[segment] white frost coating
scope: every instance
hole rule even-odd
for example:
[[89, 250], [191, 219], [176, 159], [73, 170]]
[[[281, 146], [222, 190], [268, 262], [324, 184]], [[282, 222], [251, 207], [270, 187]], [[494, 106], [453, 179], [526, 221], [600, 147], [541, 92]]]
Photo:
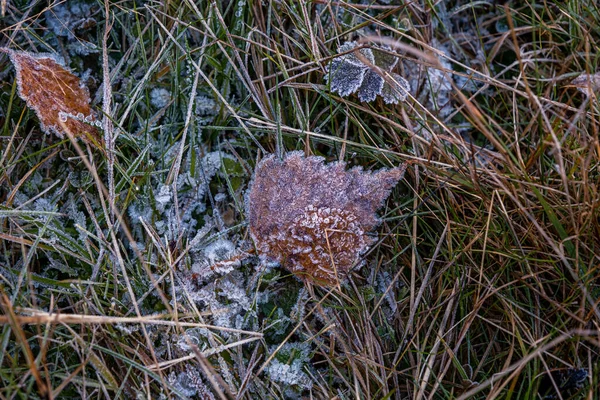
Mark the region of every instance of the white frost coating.
[[[450, 74], [439, 69], [429, 68], [426, 86], [428, 86], [430, 94], [428, 101], [428, 108], [432, 110], [439, 110], [439, 114], [443, 117], [448, 116], [452, 111], [450, 100], [450, 96], [453, 89], [452, 88], [451, 78]], [[444, 58], [440, 58], [439, 60], [442, 67], [446, 70], [452, 71], [452, 65]]]
[[[379, 47], [375, 46], [371, 48], [363, 48], [359, 50], [360, 57], [353, 52], [334, 58], [327, 67], [327, 74], [324, 78], [329, 81], [331, 91], [337, 93], [341, 96], [347, 96], [358, 91], [359, 100], [365, 102], [371, 102], [381, 95], [387, 104], [396, 104], [400, 101], [404, 101], [410, 89], [408, 82], [397, 74], [393, 74], [385, 80], [383, 74], [389, 74], [399, 60], [388, 46]], [[346, 42], [337, 50], [340, 54], [358, 47], [357, 42]]]
[[150, 93], [150, 101], [151, 105], [158, 109], [162, 108], [168, 105], [171, 100], [171, 92], [166, 89], [162, 88], [153, 88]]
[[308, 375], [303, 370], [305, 365], [309, 363], [310, 357], [310, 346], [306, 343], [288, 342], [280, 348], [276, 356], [267, 367], [266, 371], [270, 378], [285, 385], [294, 386], [298, 386], [302, 390], [309, 390], [312, 386], [312, 381]]
[[97, 5], [93, 3], [87, 3], [82, 1], [72, 0], [64, 3], [53, 4], [45, 13], [45, 17], [46, 23], [56, 36], [66, 37], [70, 39], [75, 39], [75, 31], [90, 26], [95, 25], [96, 21], [91, 17]]
[[162, 212], [165, 210], [166, 205], [170, 203], [172, 198], [172, 190], [170, 186], [168, 185], [165, 185], [161, 186], [157, 194], [155, 194], [155, 199], [157, 208]]
[[237, 251], [233, 243], [225, 239], [222, 239], [210, 244], [203, 249], [200, 255], [195, 257], [191, 268], [192, 272], [198, 275], [198, 280], [207, 280], [215, 274], [225, 275], [233, 271], [240, 266], [241, 262], [237, 255]]
[[406, 79], [399, 75], [395, 73], [391, 73], [390, 76], [383, 86], [381, 94], [385, 103], [390, 104], [395, 104], [406, 99], [410, 90], [410, 85]]
[[303, 389], [307, 390], [312, 387], [312, 383], [307, 374], [302, 371], [302, 364], [296, 361], [295, 361], [290, 365], [282, 363], [276, 359], [274, 359], [267, 368], [267, 372], [272, 380], [288, 385], [299, 385]]
[[209, 400], [214, 400], [214, 396], [210, 390], [203, 381], [197, 369], [190, 365], [188, 365], [185, 371], [178, 374], [172, 372], [168, 377], [168, 381], [175, 391], [175, 392], [188, 398], [195, 396], [202, 399]]
[[202, 94], [200, 94], [195, 97], [194, 115], [196, 123], [200, 126], [206, 125], [211, 123], [219, 112], [219, 103], [217, 103], [213, 97]]

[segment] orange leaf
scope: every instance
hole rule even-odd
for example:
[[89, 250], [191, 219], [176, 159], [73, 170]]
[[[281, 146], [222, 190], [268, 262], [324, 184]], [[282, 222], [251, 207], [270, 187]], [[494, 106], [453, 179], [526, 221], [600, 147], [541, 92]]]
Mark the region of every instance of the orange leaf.
[[0, 48], [0, 50], [8, 54], [15, 68], [19, 95], [36, 114], [40, 120], [42, 128], [46, 133], [53, 133], [62, 138], [66, 130], [75, 137], [81, 137], [87, 142], [102, 148], [102, 139], [97, 127], [99, 123], [90, 107], [90, 98], [88, 90], [79, 79], [58, 62], [57, 58], [51, 54], [36, 54]]

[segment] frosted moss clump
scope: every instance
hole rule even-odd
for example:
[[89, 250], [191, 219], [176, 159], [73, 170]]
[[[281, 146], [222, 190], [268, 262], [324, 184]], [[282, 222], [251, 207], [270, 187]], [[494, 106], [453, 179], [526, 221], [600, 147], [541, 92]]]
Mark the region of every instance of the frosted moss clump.
[[379, 94], [387, 104], [395, 104], [405, 100], [410, 89], [408, 82], [401, 76], [390, 71], [397, 65], [398, 58], [391, 54], [391, 48], [385, 46], [368, 48], [358, 48], [358, 42], [347, 42], [338, 48], [339, 53], [347, 53], [333, 59], [327, 67], [327, 73], [326, 78], [329, 82], [331, 91], [345, 97], [358, 91], [359, 101], [368, 102], [374, 101]]
[[155, 199], [157, 208], [160, 212], [164, 212], [165, 208], [171, 201], [173, 196], [171, 187], [167, 185], [164, 185], [160, 187], [155, 196]]
[[196, 346], [200, 351], [204, 351], [207, 347], [206, 343], [207, 339], [211, 335], [209, 330], [205, 328], [190, 328], [192, 329], [187, 329], [183, 335], [176, 337], [176, 344], [179, 349], [185, 352], [194, 351], [192, 346]]
[[[133, 223], [133, 229], [137, 237], [143, 236], [140, 226], [140, 218], [147, 222], [155, 219], [154, 226], [160, 237], [165, 237], [169, 240], [177, 240], [182, 237], [193, 238], [203, 222], [209, 222], [206, 218], [206, 198], [209, 193], [209, 185], [212, 179], [219, 173], [223, 173], [222, 166], [223, 159], [236, 160], [235, 158], [220, 151], [209, 152], [198, 162], [192, 163], [191, 157], [192, 153], [200, 153], [200, 149], [194, 148], [183, 158], [181, 170], [175, 185], [166, 185], [161, 180], [154, 185], [153, 192], [145, 197], [141, 195], [129, 207], [128, 211]], [[176, 153], [172, 155], [171, 161], [176, 157]]]

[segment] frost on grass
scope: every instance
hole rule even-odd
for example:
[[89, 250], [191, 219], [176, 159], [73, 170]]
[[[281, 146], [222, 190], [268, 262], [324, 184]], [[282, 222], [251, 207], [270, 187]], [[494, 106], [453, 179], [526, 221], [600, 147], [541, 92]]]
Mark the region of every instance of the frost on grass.
[[[232, 156], [220, 151], [209, 152], [199, 161], [191, 162], [191, 152], [199, 153], [199, 148], [193, 148], [182, 162], [181, 172], [177, 179], [176, 190], [173, 185], [165, 185], [163, 180], [155, 184], [150, 198], [141, 196], [129, 206], [128, 213], [131, 218], [136, 236], [142, 237], [140, 219], [147, 222], [155, 219], [155, 227], [159, 236], [172, 240], [182, 237], [193, 238], [202, 222], [202, 216], [206, 214], [206, 200], [209, 190], [209, 185], [213, 178], [221, 172], [224, 160], [237, 161]], [[176, 158], [176, 151], [165, 159]], [[213, 215], [219, 212], [213, 210]]]
[[[94, 1], [76, 0], [71, 0], [63, 2], [55, 2], [44, 13], [46, 25], [49, 32], [51, 32], [58, 38], [66, 38], [66, 47], [71, 55], [86, 56], [90, 54], [99, 52], [99, 47], [97, 44], [84, 40], [85, 33], [89, 33], [88, 40], [93, 40], [93, 34], [90, 33], [96, 26], [97, 22], [93, 15], [99, 10], [98, 3]], [[58, 43], [53, 37], [49, 39], [53, 45]]]
[[375, 240], [368, 234], [381, 222], [375, 212], [380, 208], [392, 189], [404, 175], [405, 167], [366, 173], [360, 168], [345, 169], [346, 164], [342, 162], [325, 164], [322, 157], [304, 157], [301, 152], [290, 152], [281, 161], [272, 155], [265, 158], [257, 165], [253, 182], [247, 196], [246, 205], [250, 231], [260, 255], [276, 260], [302, 280], [324, 286], [335, 285], [346, 277], [352, 267], [359, 262], [361, 256]]
[[179, 373], [171, 372], [168, 378], [168, 382], [177, 398], [186, 399], [192, 397], [208, 400], [214, 399], [212, 392], [204, 382], [197, 368], [190, 365], [188, 365], [184, 371]]
[[90, 143], [101, 143], [101, 137], [95, 125], [96, 119], [90, 107], [90, 96], [87, 88], [81, 84], [80, 80], [63, 66], [57, 57], [51, 54], [36, 54], [0, 48], [0, 51], [7, 52], [15, 68], [19, 95], [36, 114], [40, 120], [42, 128], [46, 133], [53, 133], [62, 138], [66, 129], [76, 137], [80, 137]]
[[[304, 391], [312, 388], [312, 382], [309, 376], [305, 371], [309, 364], [311, 349], [306, 343], [293, 343], [285, 343], [279, 350], [275, 357], [267, 367], [266, 372], [272, 380], [284, 386], [286, 395], [286, 398], [295, 398]], [[274, 346], [272, 350], [274, 350], [279, 346]]]
[[46, 23], [55, 35], [71, 39], [76, 39], [75, 34], [79, 31], [84, 30], [96, 25], [97, 21], [91, 15], [99, 8], [95, 2], [75, 1], [71, 0], [66, 2], [53, 5], [45, 12]]
[[397, 57], [393, 55], [391, 48], [387, 47], [358, 48], [358, 42], [346, 42], [338, 49], [338, 53], [345, 53], [331, 61], [327, 68], [326, 78], [329, 82], [331, 91], [343, 96], [347, 96], [358, 91], [359, 99], [364, 102], [371, 102], [381, 95], [387, 104], [396, 104], [400, 101], [404, 101], [409, 91], [410, 87], [407, 81], [399, 75], [390, 72], [397, 64]]
[[[248, 283], [246, 278], [240, 270], [243, 255], [230, 240], [219, 239], [212, 242], [198, 245], [190, 249], [192, 265], [188, 271], [183, 271], [179, 274], [175, 290], [178, 303], [193, 301], [198, 307], [213, 312], [212, 325], [228, 328], [243, 329], [249, 328], [254, 329], [258, 327], [249, 325], [248, 316], [253, 314], [252, 302], [248, 294]], [[229, 333], [223, 330], [222, 337], [229, 337]]]

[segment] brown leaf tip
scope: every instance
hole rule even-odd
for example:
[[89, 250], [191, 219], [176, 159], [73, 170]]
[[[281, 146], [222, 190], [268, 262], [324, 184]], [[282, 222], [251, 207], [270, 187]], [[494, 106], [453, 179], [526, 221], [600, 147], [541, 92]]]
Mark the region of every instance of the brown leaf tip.
[[360, 261], [360, 257], [375, 240], [368, 234], [381, 222], [375, 212], [381, 207], [393, 188], [404, 175], [405, 166], [373, 172], [368, 172], [359, 167], [346, 170], [346, 162], [325, 163], [322, 157], [304, 157], [303, 152], [289, 152], [281, 160], [272, 155], [265, 158], [257, 165], [252, 183], [245, 199], [250, 231], [260, 255], [276, 260], [302, 280], [324, 286], [333, 286], [345, 278], [352, 267]]
[[47, 53], [34, 54], [25, 52], [3, 49], [8, 54], [15, 68], [19, 95], [37, 115], [41, 123], [43, 130], [47, 133], [52, 132], [62, 138], [66, 129], [76, 137], [92, 138], [100, 141], [100, 136], [96, 127], [97, 122], [89, 104], [90, 100], [88, 89], [81, 83], [79, 79], [63, 66], [61, 61], [54, 55]]

